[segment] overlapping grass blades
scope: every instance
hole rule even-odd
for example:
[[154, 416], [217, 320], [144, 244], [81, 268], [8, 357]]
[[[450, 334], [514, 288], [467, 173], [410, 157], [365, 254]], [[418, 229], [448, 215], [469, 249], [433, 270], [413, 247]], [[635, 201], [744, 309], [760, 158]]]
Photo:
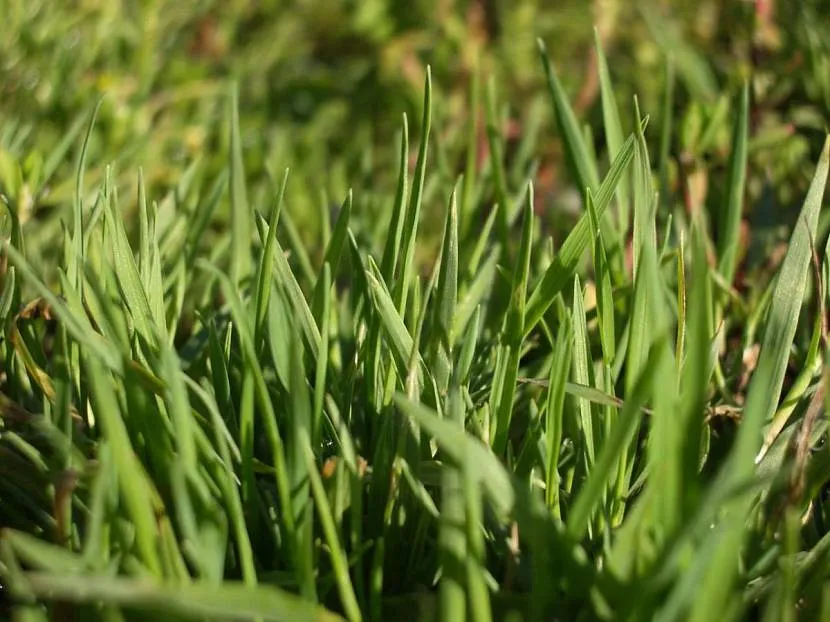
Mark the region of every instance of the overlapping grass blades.
[[[586, 139], [564, 89], [540, 44], [556, 125], [585, 209], [554, 254], [539, 214], [551, 208], [529, 178], [517, 203], [508, 190], [508, 167], [493, 88], [487, 94], [488, 167], [465, 154], [463, 179], [446, 174], [446, 154], [431, 135], [433, 109], [440, 97], [427, 70], [416, 160], [410, 182], [409, 126], [403, 117], [396, 189], [384, 198], [385, 240], [372, 239], [363, 187], [348, 191], [321, 248], [305, 249], [288, 214], [288, 171], [266, 199], [247, 192], [236, 89], [228, 100], [227, 169], [205, 185], [182, 178], [173, 197], [149, 197], [141, 173], [137, 185], [138, 244], [133, 248], [118, 181], [109, 168], [92, 206], [85, 203], [83, 146], [60, 269], [39, 267], [17, 235], [4, 242], [0, 315], [5, 329], [0, 348], [0, 486], [10, 527], [0, 537], [0, 574], [19, 614], [37, 620], [60, 615], [71, 603], [81, 615], [121, 620], [146, 611], [176, 619], [390, 619], [434, 609], [440, 619], [498, 620], [513, 612], [530, 619], [697, 619], [826, 604], [828, 545], [821, 492], [827, 482], [826, 422], [819, 414], [824, 389], [822, 321], [815, 319], [806, 352], [797, 330], [807, 289], [830, 155], [828, 139], [765, 311], [754, 310], [764, 339], [733, 440], [713, 440], [727, 394], [713, 384], [715, 319], [731, 311], [712, 286], [736, 277], [748, 134], [748, 90], [742, 90], [716, 258], [706, 257], [712, 234], [702, 216], [663, 231], [673, 197], [657, 197], [643, 112], [636, 99], [633, 133], [625, 139], [609, 66], [596, 37], [605, 145], [598, 152]], [[433, 264], [419, 271], [419, 226], [433, 208], [442, 214], [441, 243]], [[218, 207], [231, 209], [229, 242], [207, 251], [200, 236]], [[779, 402], [793, 351], [809, 364], [790, 386], [793, 405]], [[707, 84], [688, 58], [680, 69], [704, 91]], [[199, 206], [176, 201], [194, 188]], [[476, 144], [475, 126], [464, 133], [468, 150]]]

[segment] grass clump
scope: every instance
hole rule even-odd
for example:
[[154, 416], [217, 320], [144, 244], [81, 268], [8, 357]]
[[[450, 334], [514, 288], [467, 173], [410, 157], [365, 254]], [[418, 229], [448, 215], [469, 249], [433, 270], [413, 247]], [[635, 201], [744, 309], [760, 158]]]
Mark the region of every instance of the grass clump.
[[[446, 174], [446, 149], [432, 117], [439, 98], [427, 68], [418, 128], [402, 117], [395, 192], [369, 188], [383, 208], [372, 210], [356, 188], [322, 229], [320, 249], [306, 247], [292, 220], [290, 172], [270, 177], [268, 193], [249, 193], [237, 89], [225, 93], [225, 164], [219, 169], [188, 167], [170, 194], [154, 197], [140, 169], [127, 186], [109, 165], [90, 189], [85, 175], [96, 112], [90, 116], [74, 176], [71, 210], [56, 250], [46, 253], [26, 229], [26, 193], [4, 190], [0, 293], [0, 471], [0, 576], [10, 612], [23, 621], [67, 616], [121, 620], [151, 614], [166, 619], [507, 619], [781, 619], [828, 610], [827, 423], [824, 414], [828, 256], [817, 244], [830, 156], [830, 140], [825, 140], [776, 276], [749, 292], [735, 290], [743, 251], [740, 230], [749, 146], [749, 89], [736, 89], [727, 171], [711, 171], [726, 187], [714, 220], [692, 191], [676, 197], [663, 177], [668, 147], [648, 148], [656, 126], [633, 100], [633, 118], [626, 121], [597, 36], [603, 135], [600, 149], [580, 124], [541, 40], [538, 50], [564, 157], [585, 209], [556, 249], [540, 217], [546, 202], [533, 183], [535, 166], [528, 158], [520, 185], [508, 173], [494, 86], [486, 91], [487, 161], [466, 158], [461, 177]], [[426, 206], [439, 204], [442, 215], [434, 261], [425, 268], [417, 256]], [[664, 141], [672, 135], [672, 80], [656, 113]], [[228, 231], [207, 236], [218, 206], [229, 209]], [[478, 82], [472, 82], [469, 100], [479, 107]], [[55, 157], [80, 137], [81, 123]], [[466, 145], [475, 146], [478, 129], [472, 125]], [[410, 167], [410, 139], [419, 144]]]

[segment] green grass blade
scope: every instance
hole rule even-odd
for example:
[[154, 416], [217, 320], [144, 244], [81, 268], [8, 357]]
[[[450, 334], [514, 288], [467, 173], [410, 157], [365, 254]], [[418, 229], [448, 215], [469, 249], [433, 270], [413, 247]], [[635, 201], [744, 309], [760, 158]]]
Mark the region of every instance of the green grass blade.
[[227, 582], [220, 587], [204, 582], [197, 582], [186, 585], [161, 585], [141, 579], [115, 578], [104, 575], [79, 577], [48, 573], [25, 573], [35, 596], [75, 603], [105, 603], [170, 616], [201, 619], [205, 618], [252, 622], [257, 620], [279, 622], [287, 620], [304, 620], [324, 622], [333, 622], [342, 618], [287, 592], [271, 586], [252, 588], [234, 582]]
[[126, 307], [135, 324], [136, 331], [150, 344], [156, 344], [156, 333], [154, 328], [153, 315], [137, 264], [128, 240], [125, 228], [113, 194], [114, 191], [110, 168], [108, 166], [104, 190], [105, 216], [113, 258], [113, 268]]
[[490, 253], [479, 271], [471, 282], [467, 284], [467, 290], [458, 302], [454, 320], [453, 335], [460, 335], [464, 333], [476, 308], [480, 306], [491, 293], [501, 253], [497, 249]]
[[95, 358], [86, 355], [83, 360], [90, 386], [93, 406], [97, 419], [101, 421], [104, 436], [112, 448], [119, 485], [131, 520], [135, 527], [136, 546], [141, 560], [154, 575], [161, 577], [162, 566], [159, 554], [159, 534], [152, 506], [148, 502], [151, 496], [145, 473], [133, 450], [128, 432], [120, 415], [121, 409], [109, 375]]
[[268, 233], [265, 240], [260, 263], [257, 272], [257, 287], [255, 295], [255, 309], [254, 338], [258, 344], [261, 340], [266, 320], [267, 309], [270, 303], [271, 285], [273, 281], [274, 261], [274, 249], [276, 242], [276, 234], [288, 179], [289, 170], [286, 169], [277, 195], [277, 199], [272, 209], [269, 219]]
[[516, 498], [512, 482], [508, 472], [496, 457], [487, 447], [458, 427], [457, 423], [440, 417], [435, 411], [400, 394], [396, 394], [393, 399], [398, 408], [406, 415], [410, 417], [439, 443], [446, 458], [459, 468], [468, 463], [476, 465], [474, 473], [483, 487], [488, 499], [500, 515], [505, 515], [513, 508]]
[[[575, 277], [574, 284], [572, 317], [574, 332], [573, 363], [573, 377], [575, 382], [584, 386], [592, 386], [590, 347], [587, 330], [583, 300], [583, 293], [579, 278]], [[580, 426], [582, 434], [581, 442], [584, 446], [587, 471], [591, 471], [595, 461], [595, 449], [594, 422], [591, 404], [587, 399], [577, 398], [577, 403], [580, 419]]]
[[[264, 424], [267, 439], [271, 450], [277, 491], [281, 506], [286, 509], [292, 507], [290, 486], [285, 447], [277, 422], [276, 415], [268, 390], [261, 366], [258, 359], [250, 325], [250, 316], [245, 310], [236, 288], [230, 278], [210, 264], [202, 261], [200, 267], [212, 273], [217, 277], [223, 293], [229, 304], [235, 327], [240, 337], [240, 344], [247, 368], [252, 379], [254, 395]], [[282, 516], [282, 520], [290, 546], [296, 547], [296, 524], [293, 512], [285, 511]], [[293, 549], [292, 554], [296, 557], [297, 551]]]
[[721, 212], [720, 226], [718, 232], [718, 269], [725, 282], [731, 284], [734, 279], [738, 258], [740, 239], [740, 224], [742, 213], [747, 163], [747, 149], [749, 118], [749, 84], [745, 83], [742, 90], [738, 112], [734, 125], [732, 139], [732, 150], [729, 166], [729, 178], [727, 188], [727, 201]]
[[402, 233], [401, 251], [402, 255], [399, 264], [399, 268], [393, 292], [393, 297], [396, 307], [401, 314], [405, 311], [409, 288], [412, 277], [415, 245], [420, 216], [426, 170], [427, 156], [432, 114], [432, 88], [431, 69], [427, 67], [425, 83], [423, 110], [423, 119], [418, 156], [408, 208], [405, 214]]
[[507, 447], [509, 430], [513, 412], [515, 391], [521, 354], [522, 343], [524, 339], [525, 314], [532, 248], [533, 222], [533, 185], [529, 182], [523, 212], [522, 235], [519, 252], [511, 284], [512, 291], [510, 303], [503, 327], [503, 342], [507, 350], [506, 368], [497, 405], [496, 416], [491, 427], [491, 436], [495, 453], [501, 456]]
[[561, 520], [560, 478], [558, 469], [564, 430], [564, 401], [566, 383], [569, 376], [572, 359], [573, 329], [567, 319], [560, 324], [553, 350], [553, 362], [550, 368], [545, 416], [546, 470], [546, 503], [555, 518]]
[[633, 208], [634, 216], [633, 239], [633, 274], [636, 281], [638, 267], [645, 243], [656, 247], [655, 208], [654, 195], [648, 151], [643, 129], [638, 101], [635, 96], [634, 101], [637, 143], [634, 155], [633, 188]]
[[392, 282], [398, 264], [401, 240], [404, 225], [407, 190], [407, 184], [409, 149], [409, 135], [407, 117], [403, 115], [397, 187], [393, 207], [389, 230], [392, 234], [387, 236], [381, 263], [381, 273], [387, 282]]
[[586, 206], [589, 214], [594, 242], [591, 248], [594, 267], [597, 303], [597, 312], [599, 319], [599, 331], [604, 363], [612, 365], [616, 355], [616, 346], [614, 304], [611, 277], [611, 272], [600, 229], [599, 218], [597, 217], [592, 193], [588, 191], [586, 198]]
[[76, 173], [75, 187], [73, 201], [73, 216], [72, 253], [66, 267], [71, 286], [80, 293], [82, 292], [82, 269], [84, 258], [83, 238], [84, 232], [83, 210], [84, 180], [88, 150], [96, 118], [103, 102], [103, 97], [97, 101], [91, 114], [78, 162]]
[[570, 105], [567, 96], [549, 59], [546, 47], [542, 39], [537, 39], [537, 46], [545, 71], [548, 90], [553, 100], [556, 119], [562, 134], [567, 162], [578, 188], [583, 192], [587, 189], [596, 189], [599, 185], [599, 178], [595, 161], [591, 156], [578, 122]]
[[[610, 160], [614, 160], [622, 148], [624, 140], [624, 135], [618, 106], [605, 54], [602, 48], [599, 32], [595, 27], [594, 38], [600, 84], [603, 124]], [[617, 217], [617, 224], [622, 240], [627, 235], [630, 219], [630, 175], [626, 173], [622, 177], [618, 185], [616, 195], [618, 208]]]
[[[524, 331], [528, 335], [542, 318], [556, 297], [571, 280], [584, 252], [591, 240], [589, 214], [584, 214], [568, 236], [551, 264], [547, 269], [533, 291], [528, 301]], [[634, 154], [635, 146], [635, 137], [631, 134], [615, 159], [596, 196], [595, 208], [597, 217], [601, 219], [611, 200], [619, 182]]]
[[452, 350], [455, 339], [454, 332], [454, 319], [456, 315], [459, 259], [457, 189], [457, 183], [449, 202], [444, 232], [438, 277], [431, 338], [432, 362], [431, 366], [439, 391], [443, 393], [447, 388], [450, 377]]
[[230, 207], [231, 213], [231, 230], [232, 242], [230, 275], [233, 282], [238, 286], [250, 276], [252, 269], [252, 262], [250, 253], [251, 235], [251, 216], [247, 196], [239, 119], [239, 89], [237, 84], [232, 84], [230, 91], [228, 116], [230, 127], [230, 155], [229, 166], [231, 201]]
[[337, 276], [343, 250], [345, 246], [352, 209], [353, 201], [352, 191], [350, 189], [339, 211], [337, 220], [331, 237], [325, 251], [324, 260], [330, 267], [332, 279]]
[[700, 463], [701, 443], [704, 423], [702, 419], [709, 381], [709, 347], [711, 332], [708, 319], [712, 303], [711, 283], [702, 234], [695, 228], [692, 233], [692, 246], [693, 256], [691, 282], [688, 299], [689, 307], [686, 314], [688, 348], [685, 353], [685, 362], [682, 368], [681, 377], [682, 420], [680, 424], [685, 441], [683, 449], [683, 489], [687, 512], [691, 512], [696, 505], [699, 494], [698, 469]]
[[[779, 400], [791, 346], [803, 300], [811, 254], [811, 241], [814, 237], [830, 164], [830, 136], [825, 140], [824, 147], [778, 276], [757, 367], [750, 384], [742, 424], [727, 463], [722, 468], [720, 482], [735, 484], [744, 480], [752, 473], [755, 456], [761, 445], [761, 429], [774, 412]], [[740, 503], [733, 503], [717, 546], [711, 554], [706, 575], [706, 584], [713, 586], [706, 599], [696, 601], [691, 614], [691, 620], [706, 620], [724, 610], [733, 597], [731, 590], [738, 570], [738, 554], [741, 548], [744, 518], [751, 501], [745, 494]]]
[[620, 462], [638, 425], [642, 415], [641, 409], [652, 390], [656, 370], [665, 363], [661, 354], [666, 351], [657, 347], [649, 358], [633, 389], [628, 395], [624, 406], [610, 436], [603, 445], [595, 465], [573, 503], [568, 514], [567, 525], [568, 532], [576, 539], [581, 539], [588, 530], [592, 515], [601, 499], [603, 492], [616, 471], [614, 465]]
[[[465, 487], [477, 487], [478, 485], [471, 473], [477, 466], [467, 461], [458, 468], [447, 467], [442, 475], [441, 484], [442, 497], [441, 506], [441, 521], [439, 525], [439, 550], [442, 572], [440, 587], [440, 600], [441, 620], [461, 620], [466, 618], [466, 589], [467, 585], [466, 560], [468, 554], [465, 527], [466, 522]], [[460, 429], [464, 429], [466, 415], [457, 376], [453, 381], [447, 400], [448, 420]]]
[[308, 462], [305, 453], [312, 431], [312, 406], [306, 380], [302, 337], [291, 329], [289, 336], [291, 347], [291, 364], [289, 376], [290, 416], [288, 420], [289, 430], [286, 463], [292, 499], [290, 510], [294, 515], [297, 543], [297, 562], [300, 573], [301, 592], [306, 599], [317, 600], [316, 587], [314, 578], [313, 543], [313, 521]]
[[311, 447], [309, 438], [301, 434], [302, 446], [311, 488], [331, 560], [340, 598], [348, 620], [356, 622], [362, 619], [360, 610], [351, 580], [345, 552], [341, 543], [329, 502], [315, 462], [314, 452]]

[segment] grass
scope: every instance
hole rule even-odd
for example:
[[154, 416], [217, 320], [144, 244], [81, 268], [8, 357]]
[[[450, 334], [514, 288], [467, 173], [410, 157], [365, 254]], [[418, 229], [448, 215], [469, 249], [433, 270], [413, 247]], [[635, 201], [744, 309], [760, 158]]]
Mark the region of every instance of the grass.
[[[534, 65], [546, 113], [522, 117], [525, 136], [511, 143], [500, 99], [512, 97], [507, 83], [482, 70], [459, 91], [469, 113], [461, 125], [450, 116], [445, 65], [425, 66], [418, 105], [402, 107], [397, 140], [376, 148], [353, 123], [356, 137], [327, 170], [314, 121], [280, 151], [249, 135], [257, 117], [245, 100], [257, 78], [244, 59], [268, 46], [235, 51], [240, 80], [197, 91], [198, 121], [216, 132], [204, 155], [175, 166], [144, 151], [173, 139], [113, 130], [111, 96], [61, 124], [66, 136], [27, 140], [30, 130], [13, 118], [0, 133], [0, 323], [0, 584], [6, 613], [18, 620], [87, 619], [335, 620], [434, 619], [792, 619], [830, 612], [826, 387], [828, 249], [824, 196], [830, 162], [830, 139], [822, 130], [769, 139], [779, 119], [807, 109], [827, 121], [819, 34], [796, 24], [811, 63], [781, 88], [799, 97], [782, 112], [764, 87], [763, 67], [722, 86], [701, 55], [656, 12], [644, 13], [658, 47], [675, 51], [640, 99], [619, 83], [599, 25], [590, 37], [599, 97], [589, 119], [571, 103], [569, 83], [539, 38]], [[163, 20], [137, 40], [124, 30], [145, 94], [174, 81], [183, 68], [155, 65], [162, 32], [181, 34], [183, 25]], [[772, 202], [789, 226], [778, 259], [765, 260], [763, 211]], [[570, 219], [544, 183], [550, 165], [578, 189], [579, 214]], [[339, 208], [329, 211], [331, 180], [348, 170], [361, 182], [336, 194]], [[368, 39], [386, 21], [371, 15], [348, 26]], [[291, 11], [283, 24], [252, 32], [269, 38], [309, 16]], [[67, 102], [55, 99], [23, 115], [55, 114]], [[161, 114], [151, 132], [167, 132], [171, 117]], [[381, 161], [355, 166], [351, 153], [369, 160], [376, 149]], [[262, 131], [292, 127], [296, 120], [281, 119]], [[18, 26], [34, 15], [15, 5]], [[43, 51], [55, 43], [44, 21]], [[783, 162], [769, 164], [771, 144]], [[3, 42], [18, 51], [26, 40]]]

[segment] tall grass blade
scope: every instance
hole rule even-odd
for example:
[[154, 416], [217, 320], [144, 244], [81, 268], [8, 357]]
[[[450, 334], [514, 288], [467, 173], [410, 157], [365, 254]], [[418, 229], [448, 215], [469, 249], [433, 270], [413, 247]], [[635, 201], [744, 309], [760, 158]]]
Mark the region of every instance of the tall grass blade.
[[732, 150], [729, 166], [729, 178], [727, 188], [727, 200], [721, 212], [720, 225], [718, 232], [718, 269], [725, 282], [731, 284], [734, 279], [737, 264], [740, 240], [740, 227], [746, 178], [749, 113], [749, 86], [746, 82], [742, 89], [739, 107], [732, 134]]

